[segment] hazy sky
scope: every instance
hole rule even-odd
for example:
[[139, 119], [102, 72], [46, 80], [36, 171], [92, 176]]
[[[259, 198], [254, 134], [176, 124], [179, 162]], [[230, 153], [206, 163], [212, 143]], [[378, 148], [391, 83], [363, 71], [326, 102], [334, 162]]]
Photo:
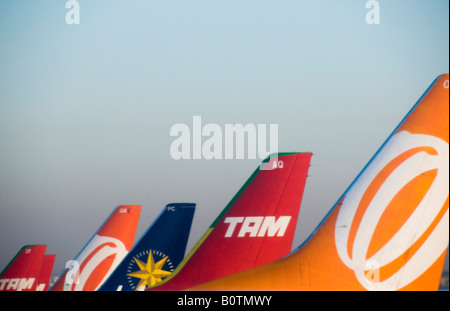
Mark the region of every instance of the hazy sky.
[[393, 129], [438, 75], [449, 71], [449, 2], [445, 0], [380, 0], [380, 25], [366, 24], [366, 0], [254, 1], [216, 1], [80, 0], [80, 24], [66, 24], [66, 1], [1, 0], [0, 8], [0, 271], [22, 246], [28, 244], [48, 244], [47, 253], [57, 254], [54, 273], [61, 271], [66, 261], [73, 258], [116, 206], [122, 204], [141, 204], [143, 208], [136, 240], [144, 232], [167, 203], [184, 201], [198, 203], [188, 247], [192, 247], [258, 165], [258, 160], [172, 160], [169, 147], [175, 138], [169, 135], [172, 125], [184, 123], [191, 127], [193, 115], [201, 115], [203, 124], [278, 124], [279, 151], [313, 151], [313, 156], [293, 247], [297, 247], [313, 230]]

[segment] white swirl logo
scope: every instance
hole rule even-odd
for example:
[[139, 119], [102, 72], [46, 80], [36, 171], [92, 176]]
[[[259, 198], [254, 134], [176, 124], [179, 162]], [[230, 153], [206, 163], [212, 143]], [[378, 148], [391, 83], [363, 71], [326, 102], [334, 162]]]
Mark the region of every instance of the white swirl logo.
[[430, 267], [445, 250], [448, 244], [449, 221], [448, 210], [449, 147], [447, 142], [433, 136], [400, 132], [393, 136], [346, 194], [336, 222], [335, 237], [338, 254], [344, 263], [353, 270], [359, 282], [366, 288], [372, 290], [392, 290], [401, 288], [412, 282]]
[[[77, 276], [75, 278], [71, 277], [69, 278], [71, 281], [66, 280], [64, 284], [64, 291], [72, 291], [87, 290], [84, 288], [94, 270], [98, 268], [101, 264], [105, 264], [109, 265], [106, 270], [107, 272], [101, 276], [102, 280], [97, 284], [95, 284], [96, 288], [93, 290], [96, 290], [101, 283], [107, 279], [107, 278], [122, 260], [128, 252], [125, 246], [121, 241], [114, 238], [100, 236], [96, 235], [90, 243], [90, 247], [81, 253], [79, 257], [75, 261], [77, 262], [76, 271], [69, 270], [68, 272]], [[106, 258], [113, 258], [112, 263], [105, 263]]]

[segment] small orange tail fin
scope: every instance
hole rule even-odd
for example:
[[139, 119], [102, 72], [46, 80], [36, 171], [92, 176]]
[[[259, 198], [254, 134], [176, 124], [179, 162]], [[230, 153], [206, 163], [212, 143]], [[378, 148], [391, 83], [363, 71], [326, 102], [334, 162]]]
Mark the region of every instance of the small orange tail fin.
[[99, 230], [91, 239], [76, 258], [66, 264], [67, 270], [63, 273], [51, 290], [54, 291], [92, 291], [98, 289], [117, 266], [132, 248], [140, 214], [141, 210], [141, 206], [137, 205], [123, 205], [116, 208], [115, 210]]

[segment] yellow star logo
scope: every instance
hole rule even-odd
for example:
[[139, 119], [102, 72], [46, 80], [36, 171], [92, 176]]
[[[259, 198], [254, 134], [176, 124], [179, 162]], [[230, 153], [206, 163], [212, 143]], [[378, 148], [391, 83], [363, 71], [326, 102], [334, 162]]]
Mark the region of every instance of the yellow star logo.
[[153, 256], [151, 250], [150, 250], [148, 258], [146, 263], [143, 262], [134, 257], [134, 259], [139, 267], [140, 270], [127, 274], [129, 276], [141, 279], [137, 285], [136, 290], [143, 286], [152, 286], [162, 281], [162, 278], [166, 277], [172, 273], [168, 271], [162, 270], [162, 268], [167, 260], [168, 256], [165, 257], [159, 261], [155, 264]]

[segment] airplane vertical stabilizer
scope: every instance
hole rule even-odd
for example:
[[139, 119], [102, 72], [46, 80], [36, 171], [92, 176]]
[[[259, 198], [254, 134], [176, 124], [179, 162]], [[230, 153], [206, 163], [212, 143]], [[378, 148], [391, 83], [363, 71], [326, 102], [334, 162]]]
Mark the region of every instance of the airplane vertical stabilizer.
[[56, 255], [52, 254], [48, 255], [45, 255], [43, 261], [41, 271], [39, 276], [38, 283], [36, 289], [36, 291], [47, 291], [49, 287], [51, 275], [52, 273]]
[[182, 260], [184, 258], [196, 204], [192, 203], [171, 203], [166, 206], [157, 218], [150, 226], [133, 248], [122, 261], [99, 290], [104, 291], [113, 291], [117, 290], [126, 291], [141, 290], [153, 286], [172, 273]]
[[261, 164], [209, 228], [197, 244], [172, 275], [150, 290], [180, 290], [273, 261], [288, 254], [291, 250], [304, 188], [311, 158], [311, 153], [282, 153], [272, 155]]
[[306, 242], [290, 255], [273, 263], [196, 287], [197, 290], [217, 290], [221, 289], [244, 290], [438, 290], [449, 239], [449, 74], [438, 77], [394, 131], [369, 162]]
[[99, 230], [89, 241], [79, 254], [73, 261], [68, 261], [67, 268], [52, 288], [53, 291], [92, 291], [98, 289], [122, 260], [133, 246], [134, 239], [141, 210], [141, 206], [137, 205], [120, 205], [115, 210]]
[[22, 248], [0, 275], [0, 291], [35, 291], [38, 283], [38, 281], [47, 245], [27, 245]]

